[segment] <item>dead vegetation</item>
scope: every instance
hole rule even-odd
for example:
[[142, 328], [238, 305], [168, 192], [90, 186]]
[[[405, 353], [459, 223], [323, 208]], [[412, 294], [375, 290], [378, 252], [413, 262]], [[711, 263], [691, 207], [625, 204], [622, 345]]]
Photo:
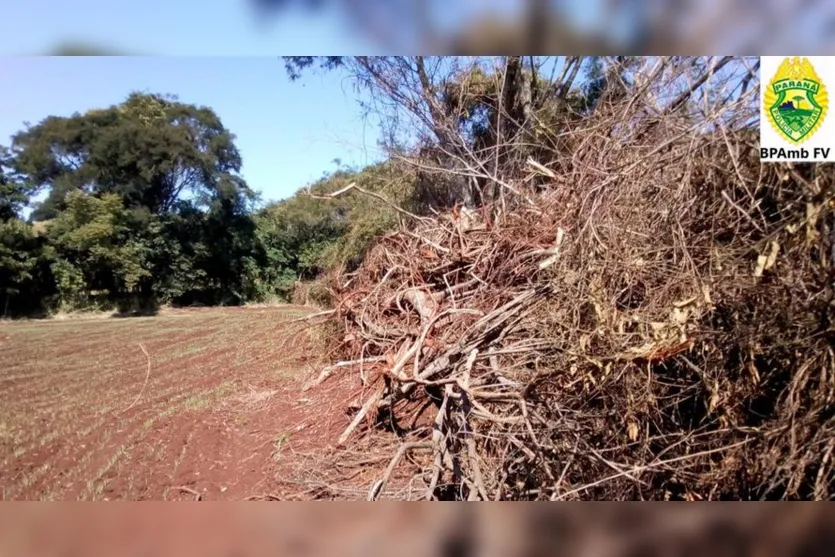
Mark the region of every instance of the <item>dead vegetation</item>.
[[382, 238], [356, 273], [336, 285], [336, 311], [331, 317], [345, 329], [340, 341], [343, 362], [322, 374], [350, 374], [362, 381], [362, 393], [352, 405], [353, 421], [339, 440], [370, 458], [386, 455], [380, 466], [348, 475], [346, 452], [329, 454], [332, 471], [316, 478], [324, 497], [475, 499], [830, 499], [835, 493], [832, 452], [835, 447], [835, 366], [832, 347], [833, 198], [835, 173], [826, 166], [759, 164], [755, 84], [746, 83], [733, 99], [683, 113], [680, 93], [658, 111], [659, 99], [646, 88], [602, 105], [591, 118], [563, 134], [552, 161], [529, 161], [524, 171], [503, 178], [502, 197], [475, 210], [459, 209]]

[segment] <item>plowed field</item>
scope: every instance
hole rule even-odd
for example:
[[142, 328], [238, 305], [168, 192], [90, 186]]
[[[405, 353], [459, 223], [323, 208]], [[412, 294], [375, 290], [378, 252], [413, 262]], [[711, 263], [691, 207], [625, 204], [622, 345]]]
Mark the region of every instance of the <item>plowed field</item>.
[[340, 416], [331, 419], [322, 414], [319, 402], [304, 398], [300, 386], [315, 371], [306, 365], [309, 348], [302, 332], [291, 336], [280, 331], [282, 322], [305, 315], [305, 308], [286, 306], [266, 308], [226, 308], [171, 310], [155, 317], [95, 318], [0, 323], [0, 496], [4, 500], [37, 499], [204, 499], [242, 499], [272, 492], [283, 462], [295, 452], [332, 443], [346, 423]]

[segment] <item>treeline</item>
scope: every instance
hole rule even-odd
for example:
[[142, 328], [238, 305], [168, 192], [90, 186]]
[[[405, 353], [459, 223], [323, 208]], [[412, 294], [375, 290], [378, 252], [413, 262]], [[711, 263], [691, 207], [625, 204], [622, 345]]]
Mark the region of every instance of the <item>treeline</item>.
[[[288, 299], [296, 280], [313, 277], [326, 267], [352, 264], [373, 236], [396, 223], [395, 215], [351, 194], [335, 199], [317, 199], [304, 192], [283, 202], [259, 208], [258, 197], [240, 176], [241, 158], [232, 136], [212, 109], [185, 104], [172, 97], [134, 93], [122, 104], [69, 117], [49, 117], [36, 125], [29, 125], [13, 137], [11, 148], [3, 148], [0, 157], [0, 309], [4, 316], [41, 315], [63, 309], [115, 309], [126, 312], [153, 310], [160, 305], [215, 305]], [[325, 195], [355, 181], [372, 190], [383, 189], [396, 198], [407, 186], [408, 174], [389, 163], [358, 172], [342, 170], [311, 186], [311, 193]], [[32, 213], [23, 219], [27, 206]]]
[[[173, 96], [133, 93], [121, 104], [68, 117], [50, 117], [15, 134], [10, 147], [0, 150], [0, 311], [6, 316], [44, 314], [61, 309], [114, 308], [124, 311], [151, 310], [160, 305], [216, 305], [291, 299], [295, 285], [331, 270], [335, 273], [354, 269], [375, 237], [398, 226], [400, 215], [392, 206], [428, 216], [457, 205], [475, 208], [518, 190], [522, 179], [528, 191], [561, 172], [558, 153], [576, 150], [578, 137], [567, 132], [601, 106], [623, 94], [636, 68], [653, 62], [632, 57], [510, 57], [491, 58], [419, 57], [293, 57], [283, 59], [290, 80], [307, 71], [342, 71], [369, 95], [368, 109], [381, 121], [386, 162], [368, 168], [337, 171], [285, 201], [264, 206], [241, 176], [241, 158], [232, 135], [212, 109], [183, 103]], [[530, 160], [547, 163], [544, 176], [529, 178]], [[714, 73], [720, 63], [696, 61], [696, 72]], [[354, 181], [359, 187], [331, 198]], [[24, 208], [33, 209], [24, 221]]]

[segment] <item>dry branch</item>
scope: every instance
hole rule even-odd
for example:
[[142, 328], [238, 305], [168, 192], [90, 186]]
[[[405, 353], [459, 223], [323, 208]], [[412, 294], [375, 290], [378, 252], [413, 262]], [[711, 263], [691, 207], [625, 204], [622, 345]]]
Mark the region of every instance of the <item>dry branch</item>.
[[149, 379], [151, 368], [151, 362], [150, 357], [147, 351], [142, 343], [138, 343], [138, 345], [146, 357], [147, 363], [146, 376], [142, 387], [134, 400], [124, 411], [130, 410], [140, 399], [147, 385]]
[[310, 197], [318, 199], [333, 199], [352, 190], [356, 190], [363, 194], [374, 198], [382, 202], [397, 212], [403, 215], [418, 221], [423, 221], [428, 219], [414, 214], [404, 209], [393, 203], [380, 194], [361, 188], [353, 182], [341, 189], [326, 195], [307, 193]]
[[[457, 210], [413, 219], [409, 228], [380, 239], [347, 285], [336, 287], [337, 310], [329, 317], [346, 329], [338, 357], [346, 362], [377, 361], [366, 369], [367, 383], [376, 386], [339, 440], [386, 447], [394, 453], [384, 474], [370, 488], [342, 487], [343, 493], [366, 493], [369, 498], [410, 496], [409, 484], [425, 485], [417, 496], [429, 499], [604, 499], [829, 498], [835, 495], [835, 415], [835, 366], [832, 268], [835, 172], [826, 166], [759, 165], [757, 153], [755, 84], [747, 67], [733, 83], [727, 76], [735, 62], [722, 58], [715, 63], [671, 58], [644, 66], [648, 76], [633, 75], [634, 90], [610, 94], [591, 116], [569, 124], [532, 158], [524, 154], [525, 134], [506, 138], [501, 157], [518, 159], [494, 169], [495, 149], [447, 169], [422, 162], [434, 171], [508, 185], [505, 194], [474, 211]], [[411, 448], [431, 448], [434, 455], [406, 480], [393, 473]], [[380, 428], [356, 433], [362, 419], [386, 414], [397, 443]], [[439, 409], [433, 421], [415, 417], [432, 406]], [[327, 371], [354, 374], [354, 366], [345, 364]]]

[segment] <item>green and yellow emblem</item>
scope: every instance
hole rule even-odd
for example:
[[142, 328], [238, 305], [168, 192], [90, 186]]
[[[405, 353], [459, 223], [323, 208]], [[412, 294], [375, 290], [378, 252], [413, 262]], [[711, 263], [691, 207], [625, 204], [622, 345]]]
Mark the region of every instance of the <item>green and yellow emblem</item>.
[[828, 107], [828, 97], [826, 88], [816, 73], [810, 61], [804, 57], [790, 57], [783, 60], [772, 80], [764, 90], [764, 103], [768, 118], [774, 128], [791, 142], [798, 144], [807, 139], [819, 128], [825, 118]]

